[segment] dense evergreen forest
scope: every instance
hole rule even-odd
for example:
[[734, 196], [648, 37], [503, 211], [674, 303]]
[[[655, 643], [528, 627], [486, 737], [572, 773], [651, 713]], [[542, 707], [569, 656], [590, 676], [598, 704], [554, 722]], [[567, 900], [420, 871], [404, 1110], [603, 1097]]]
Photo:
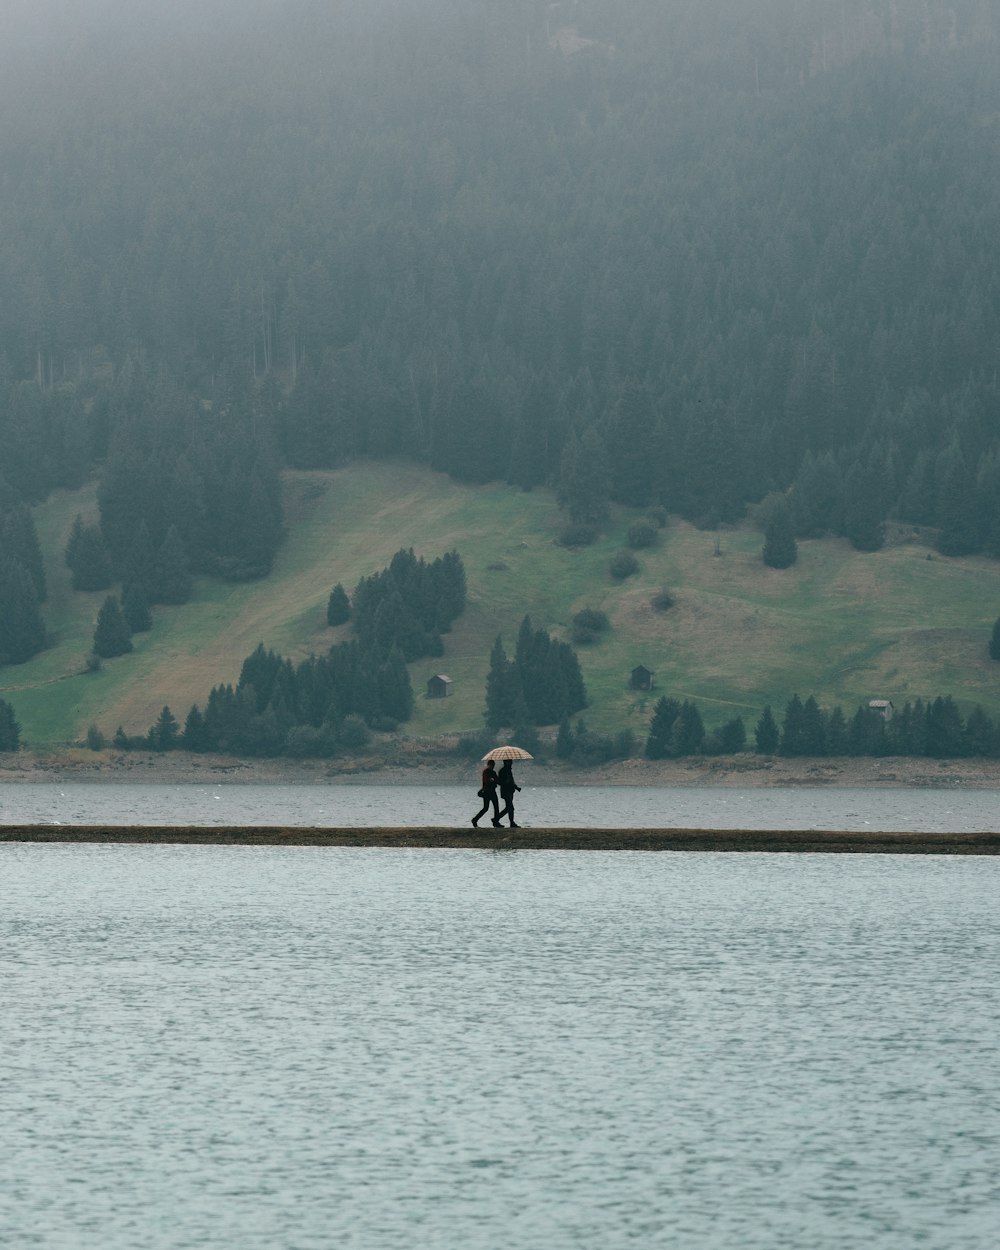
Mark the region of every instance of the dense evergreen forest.
[[[432, 0], [51, 3], [7, 5], [0, 19], [0, 449], [0, 513], [100, 472], [100, 532], [118, 579], [128, 578], [138, 532], [155, 554], [168, 541], [189, 568], [236, 578], [266, 575], [282, 532], [279, 466], [328, 467], [359, 457], [409, 456], [468, 480], [553, 485], [572, 520], [599, 524], [607, 501], [662, 506], [707, 526], [739, 518], [748, 503], [786, 492], [797, 535], [845, 534], [862, 550], [879, 547], [887, 518], [936, 528], [942, 553], [1000, 552], [1000, 411], [997, 380], [1000, 79], [998, 24], [989, 0], [567, 0], [563, 3]], [[0, 582], [19, 603], [33, 595], [17, 568], [6, 567]], [[14, 639], [4, 654], [14, 660], [33, 644]]]

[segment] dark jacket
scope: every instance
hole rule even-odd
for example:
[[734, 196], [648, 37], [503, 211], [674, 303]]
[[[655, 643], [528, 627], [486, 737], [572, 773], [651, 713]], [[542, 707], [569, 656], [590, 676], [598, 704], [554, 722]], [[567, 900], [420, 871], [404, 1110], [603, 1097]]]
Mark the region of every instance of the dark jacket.
[[509, 763], [505, 763], [501, 768], [497, 779], [501, 795], [509, 796], [520, 790], [513, 777], [512, 770]]

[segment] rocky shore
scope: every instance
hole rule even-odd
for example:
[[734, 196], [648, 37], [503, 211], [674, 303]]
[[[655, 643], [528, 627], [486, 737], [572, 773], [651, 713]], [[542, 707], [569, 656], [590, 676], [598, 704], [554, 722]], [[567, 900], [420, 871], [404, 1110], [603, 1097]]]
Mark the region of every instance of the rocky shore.
[[[410, 784], [478, 786], [478, 762], [440, 753], [413, 750], [332, 760], [267, 760], [172, 753], [122, 752], [73, 749], [58, 752], [24, 751], [0, 755], [0, 783], [78, 783], [95, 782], [181, 784]], [[736, 788], [800, 786], [878, 788], [906, 787], [1000, 789], [1000, 760], [938, 760], [897, 757], [882, 758], [790, 759], [747, 754], [733, 757], [707, 757], [658, 761], [627, 759], [582, 770], [560, 762], [522, 764], [522, 785], [716, 786]]]

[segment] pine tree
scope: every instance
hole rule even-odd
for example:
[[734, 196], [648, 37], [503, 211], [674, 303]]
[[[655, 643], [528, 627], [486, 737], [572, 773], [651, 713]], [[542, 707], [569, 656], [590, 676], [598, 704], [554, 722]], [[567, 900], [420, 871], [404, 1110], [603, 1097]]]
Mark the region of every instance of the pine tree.
[[957, 440], [939, 456], [936, 471], [938, 483], [936, 520], [939, 527], [938, 550], [944, 555], [959, 556], [971, 553], [980, 547], [980, 537], [978, 531], [979, 514], [973, 476], [969, 470]]
[[378, 672], [378, 717], [387, 717], [399, 722], [406, 722], [413, 714], [413, 691], [403, 654], [398, 647], [393, 647]]
[[82, 515], [78, 513], [75, 517], [64, 550], [64, 561], [67, 567], [72, 570], [74, 561], [77, 555], [84, 528]]
[[[570, 715], [580, 711], [587, 706], [588, 700], [582, 672], [576, 652], [568, 643], [555, 643], [553, 646], [555, 659], [559, 667], [562, 679], [562, 686], [564, 693], [562, 715]], [[553, 721], [561, 718], [553, 714]]]
[[681, 704], [672, 698], [661, 697], [656, 704], [651, 721], [645, 749], [645, 757], [651, 759], [662, 759], [671, 754], [674, 727], [681, 710]]
[[19, 750], [20, 744], [20, 726], [16, 719], [14, 709], [8, 702], [0, 699], [0, 752], [15, 752]]
[[151, 750], [163, 752], [178, 748], [180, 736], [178, 724], [169, 707], [164, 706], [156, 722], [151, 728], [148, 735], [148, 743]]
[[39, 604], [47, 600], [47, 587], [42, 555], [32, 514], [27, 505], [21, 504], [7, 511], [0, 526], [0, 551], [5, 557], [16, 559], [32, 578]]
[[486, 685], [486, 701], [484, 713], [484, 724], [491, 729], [497, 729], [503, 726], [513, 726], [517, 715], [519, 695], [523, 703], [523, 693], [520, 676], [512, 662], [508, 660], [502, 642], [502, 637], [498, 635], [491, 651], [490, 662]]
[[859, 459], [848, 472], [845, 483], [845, 497], [844, 526], [846, 535], [858, 551], [874, 551], [883, 547], [885, 535], [882, 498], [883, 484], [880, 479], [878, 467]]
[[128, 547], [121, 571], [123, 585], [133, 584], [142, 588], [149, 603], [156, 602], [156, 553], [145, 520], [141, 520]]
[[783, 756], [792, 757], [800, 756], [806, 753], [805, 749], [803, 715], [803, 706], [799, 695], [795, 693], [787, 704], [781, 732], [780, 752]]
[[754, 731], [756, 753], [771, 755], [777, 752], [780, 740], [780, 731], [769, 704], [763, 710]]
[[[711, 738], [711, 753], [716, 753], [724, 755], [733, 755], [744, 751], [746, 744], [746, 730], [745, 725], [741, 717], [736, 717], [726, 722], [714, 732]], [[710, 750], [706, 739], [706, 751]]]
[[693, 702], [686, 700], [682, 705], [675, 724], [672, 737], [673, 754], [682, 757], [700, 753], [703, 746], [705, 735], [703, 720], [697, 707]]
[[856, 757], [875, 757], [887, 754], [887, 739], [884, 720], [877, 710], [860, 704], [848, 727], [847, 734], [847, 754]]
[[785, 569], [795, 563], [797, 558], [797, 544], [794, 536], [791, 512], [786, 500], [782, 499], [773, 508], [765, 530], [765, 541], [762, 553], [763, 562], [770, 567], [777, 569]]
[[192, 582], [188, 559], [183, 542], [177, 527], [171, 524], [156, 556], [154, 576], [156, 601], [161, 603], [179, 605], [187, 602], [191, 596]]
[[989, 645], [989, 654], [991, 659], [995, 661], [1000, 661], [1000, 617], [998, 617], [994, 624]]
[[123, 614], [117, 596], [107, 596], [99, 612], [93, 640], [93, 651], [102, 658], [112, 658], [132, 651], [131, 631]]
[[965, 744], [962, 719], [959, 711], [951, 696], [938, 696], [928, 708], [926, 721], [927, 725], [926, 755], [936, 758], [950, 758], [962, 756]]
[[350, 601], [342, 584], [338, 583], [331, 592], [327, 604], [327, 625], [332, 626], [338, 626], [345, 623], [350, 619], [351, 611]]
[[565, 444], [561, 459], [557, 495], [560, 506], [567, 510], [572, 520], [577, 523], [599, 525], [607, 519], [610, 493], [610, 478], [605, 445], [592, 425], [588, 427], [579, 441], [572, 432]]
[[610, 435], [607, 441], [611, 457], [612, 497], [619, 502], [637, 507], [644, 507], [653, 501], [656, 465], [651, 453], [654, 435], [655, 415], [647, 387], [630, 378], [624, 384], [613, 414]]
[[803, 705], [800, 736], [802, 755], [821, 757], [827, 753], [827, 743], [826, 720], [814, 696], [810, 695]]
[[79, 513], [74, 521], [64, 554], [65, 562], [71, 571], [74, 590], [93, 591], [107, 589], [113, 583], [113, 570], [109, 552], [98, 526], [85, 526]]
[[185, 750], [195, 753], [200, 753], [208, 750], [208, 743], [204, 719], [197, 704], [191, 706], [186, 719], [181, 738], [181, 745]]
[[16, 560], [0, 555], [0, 664], [23, 663], [46, 646], [46, 631], [39, 607], [35, 583], [29, 572]]
[[791, 496], [796, 534], [809, 538], [820, 537], [827, 533], [840, 533], [842, 526], [844, 485], [842, 475], [834, 457], [830, 452], [825, 452], [816, 457], [806, 452]]
[[974, 757], [995, 757], [997, 746], [997, 738], [996, 725], [978, 703], [969, 715], [965, 723], [963, 755]]
[[826, 737], [828, 755], [836, 757], [846, 754], [847, 748], [847, 726], [842, 708], [838, 705], [833, 708], [828, 719]]
[[122, 598], [122, 611], [133, 635], [137, 633], [149, 631], [152, 627], [152, 616], [146, 594], [141, 584], [137, 583], [130, 583], [124, 587]]

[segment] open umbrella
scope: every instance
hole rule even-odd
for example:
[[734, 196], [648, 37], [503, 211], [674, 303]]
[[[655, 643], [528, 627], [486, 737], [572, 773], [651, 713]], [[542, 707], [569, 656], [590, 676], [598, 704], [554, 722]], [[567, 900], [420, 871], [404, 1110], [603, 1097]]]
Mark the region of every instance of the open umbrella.
[[491, 750], [481, 758], [483, 762], [490, 760], [496, 761], [513, 760], [532, 760], [533, 756], [522, 748], [512, 745], [502, 745]]

